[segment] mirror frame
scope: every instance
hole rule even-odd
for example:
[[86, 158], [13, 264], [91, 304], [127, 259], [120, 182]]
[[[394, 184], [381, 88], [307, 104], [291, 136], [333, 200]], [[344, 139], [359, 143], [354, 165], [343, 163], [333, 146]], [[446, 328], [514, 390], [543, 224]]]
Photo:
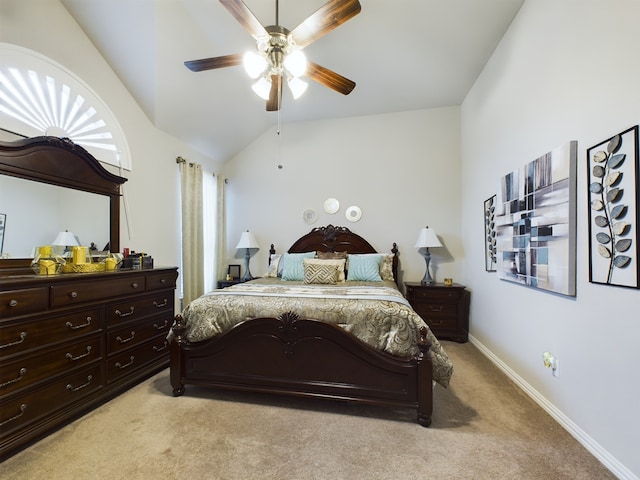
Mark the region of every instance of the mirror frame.
[[[0, 175], [6, 175], [62, 187], [108, 196], [109, 200], [109, 211], [110, 251], [119, 253], [120, 227], [120, 209], [121, 185], [128, 179], [113, 174], [106, 170], [99, 161], [78, 144], [73, 143], [70, 139], [48, 136], [40, 136], [8, 142], [0, 141]], [[0, 269], [23, 267], [24, 259], [0, 259]], [[28, 268], [31, 259], [25, 264]]]

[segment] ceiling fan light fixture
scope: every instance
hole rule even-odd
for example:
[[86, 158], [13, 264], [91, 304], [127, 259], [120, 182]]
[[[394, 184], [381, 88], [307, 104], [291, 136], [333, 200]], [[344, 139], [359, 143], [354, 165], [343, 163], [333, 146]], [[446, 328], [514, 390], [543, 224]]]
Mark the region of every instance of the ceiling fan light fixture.
[[287, 54], [284, 60], [284, 66], [288, 73], [295, 77], [299, 77], [305, 74], [307, 67], [307, 62], [306, 57], [301, 50], [295, 50], [288, 54]]
[[263, 56], [251, 51], [244, 54], [243, 61], [243, 65], [247, 73], [251, 78], [255, 79], [259, 77], [267, 68], [268, 64], [266, 60]]
[[293, 77], [288, 79], [288, 85], [293, 95], [294, 99], [298, 99], [306, 90], [308, 86], [308, 83], [304, 81], [297, 77]]
[[256, 82], [252, 86], [252, 90], [260, 97], [264, 100], [268, 100], [271, 88], [271, 82], [263, 76]]

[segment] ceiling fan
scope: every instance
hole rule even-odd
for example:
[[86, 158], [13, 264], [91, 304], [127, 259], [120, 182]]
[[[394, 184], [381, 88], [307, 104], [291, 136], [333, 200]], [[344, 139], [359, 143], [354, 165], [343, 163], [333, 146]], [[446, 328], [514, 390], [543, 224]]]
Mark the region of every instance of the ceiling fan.
[[279, 16], [278, 0], [276, 0], [276, 24], [264, 27], [242, 0], [219, 0], [222, 4], [234, 17], [256, 40], [257, 52], [249, 52], [245, 55], [235, 54], [183, 62], [185, 66], [195, 72], [239, 65], [243, 63], [248, 74], [257, 80], [252, 89], [266, 101], [266, 111], [278, 111], [281, 106], [283, 81], [285, 76], [291, 92], [296, 99], [306, 90], [307, 84], [299, 78], [303, 75], [346, 96], [355, 88], [356, 83], [331, 70], [306, 59], [301, 50], [361, 12], [361, 6], [358, 0], [330, 0], [291, 31], [279, 25]]

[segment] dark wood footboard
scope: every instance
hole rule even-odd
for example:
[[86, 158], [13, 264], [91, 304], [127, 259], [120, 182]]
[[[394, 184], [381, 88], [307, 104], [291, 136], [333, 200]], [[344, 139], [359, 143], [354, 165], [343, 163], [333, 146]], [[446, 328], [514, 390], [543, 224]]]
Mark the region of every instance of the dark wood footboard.
[[421, 335], [419, 353], [415, 358], [401, 359], [375, 350], [338, 326], [310, 319], [299, 319], [295, 313], [287, 312], [276, 318], [259, 318], [242, 322], [227, 332], [212, 339], [192, 344], [184, 338], [185, 325], [181, 315], [176, 316], [171, 347], [171, 381], [174, 396], [185, 394], [185, 385], [190, 384], [228, 389], [340, 400], [378, 405], [396, 406], [416, 409], [418, 422], [424, 426], [430, 426], [433, 406], [432, 395], [432, 363], [425, 328]]

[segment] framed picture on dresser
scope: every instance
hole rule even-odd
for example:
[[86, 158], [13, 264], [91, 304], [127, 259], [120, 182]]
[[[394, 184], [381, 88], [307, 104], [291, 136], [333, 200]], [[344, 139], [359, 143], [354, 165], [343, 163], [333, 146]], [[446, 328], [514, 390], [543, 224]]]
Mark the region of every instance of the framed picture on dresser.
[[231, 264], [233, 265], [228, 265], [228, 269], [227, 273], [229, 277], [230, 275], [230, 280], [236, 280], [240, 279], [241, 266], [236, 264]]

